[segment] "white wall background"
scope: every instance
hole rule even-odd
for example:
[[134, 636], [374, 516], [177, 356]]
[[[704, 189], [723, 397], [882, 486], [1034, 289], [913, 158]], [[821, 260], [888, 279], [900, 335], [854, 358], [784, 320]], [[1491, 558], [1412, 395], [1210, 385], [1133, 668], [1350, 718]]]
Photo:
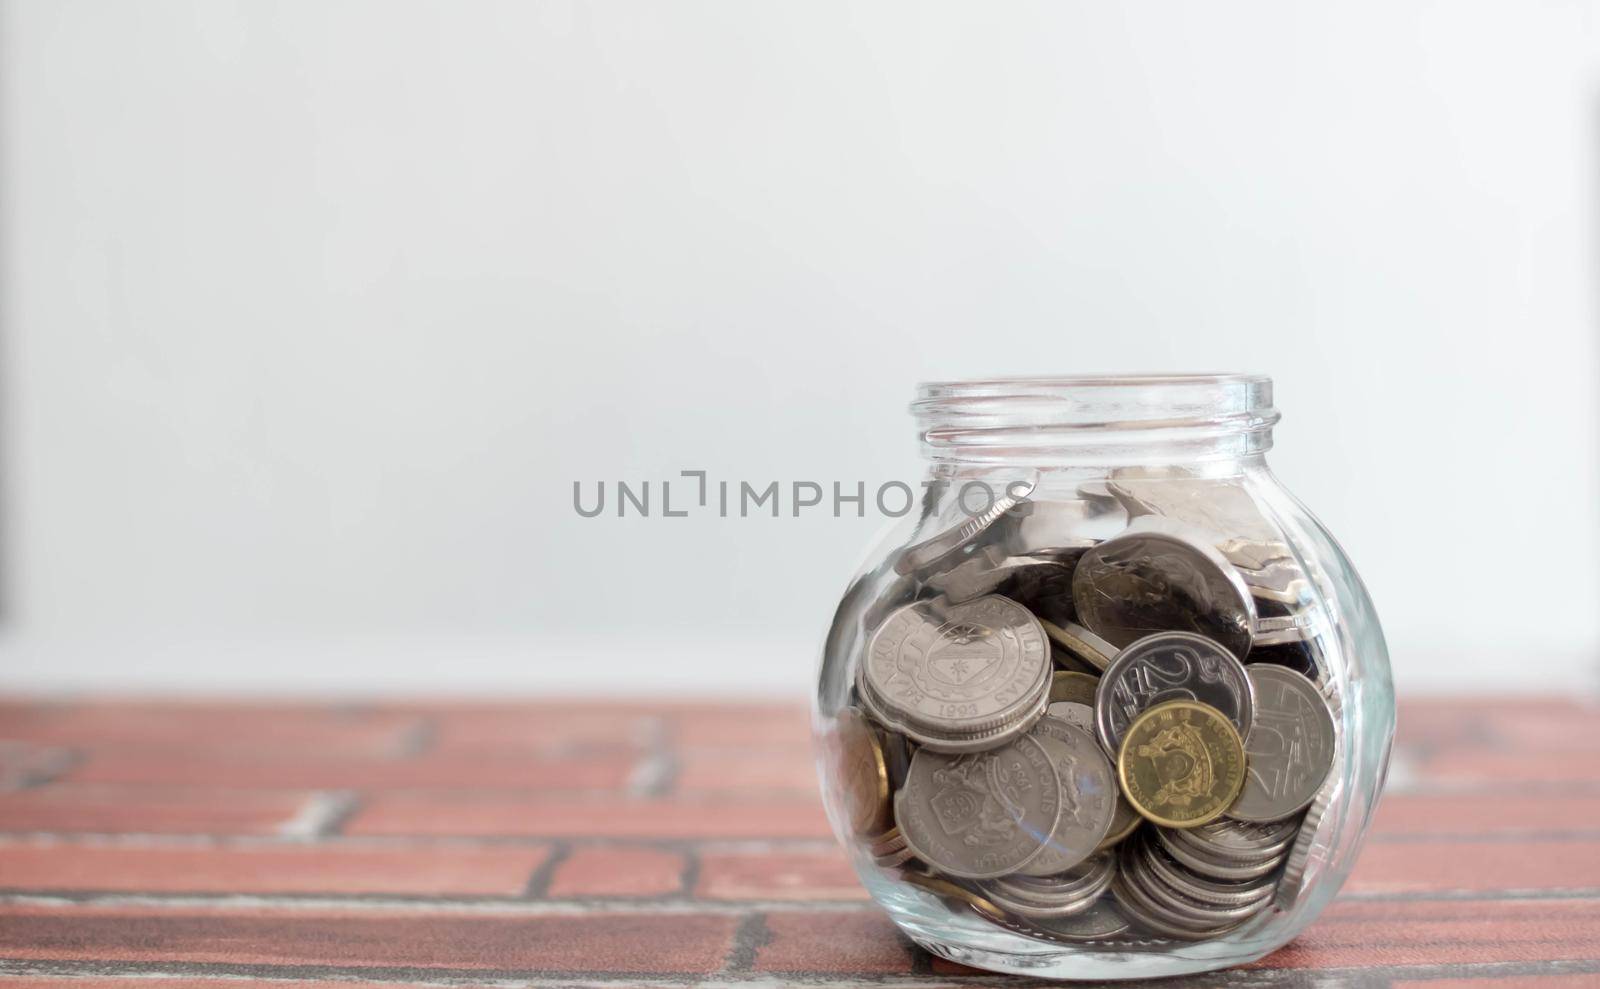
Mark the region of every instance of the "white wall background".
[[1341, 537], [1379, 600], [1403, 688], [1567, 689], [1600, 670], [1596, 292], [1600, 126], [1600, 6], [1593, 2], [1105, 3], [410, 2], [0, 1], [0, 156], [5, 610], [0, 685], [157, 689], [786, 689], [806, 682], [823, 626], [876, 521], [577, 518], [571, 482], [672, 477], [685, 468], [751, 480], [915, 478], [919, 470], [906, 404], [916, 379], [994, 374], [1235, 369], [1274, 374], [1284, 415], [1274, 466]]

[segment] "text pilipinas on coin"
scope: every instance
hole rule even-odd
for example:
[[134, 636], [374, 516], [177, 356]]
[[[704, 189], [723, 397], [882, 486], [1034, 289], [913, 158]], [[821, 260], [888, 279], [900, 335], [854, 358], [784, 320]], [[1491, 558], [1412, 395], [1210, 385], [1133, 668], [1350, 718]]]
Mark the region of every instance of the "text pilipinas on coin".
[[862, 700], [880, 721], [929, 745], [963, 742], [975, 736], [989, 746], [1027, 729], [1026, 717], [1035, 707], [1042, 711], [1051, 669], [1048, 641], [1037, 620], [1027, 610], [1003, 597], [991, 595], [966, 603], [944, 607], [938, 600], [919, 602], [900, 609], [873, 635], [861, 672]]

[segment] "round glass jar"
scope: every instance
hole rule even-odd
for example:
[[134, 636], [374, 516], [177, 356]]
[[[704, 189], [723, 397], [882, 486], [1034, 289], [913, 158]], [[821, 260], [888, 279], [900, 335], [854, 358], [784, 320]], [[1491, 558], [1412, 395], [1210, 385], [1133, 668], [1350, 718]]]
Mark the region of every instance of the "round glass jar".
[[1265, 461], [1276, 419], [1270, 379], [1246, 374], [994, 380], [923, 384], [913, 406], [930, 466], [921, 505], [879, 542], [841, 600], [824, 646], [813, 716], [827, 815], [868, 891], [908, 936], [934, 954], [982, 969], [1064, 979], [1146, 978], [1207, 971], [1255, 960], [1291, 940], [1334, 896], [1352, 867], [1382, 787], [1394, 728], [1393, 691], [1383, 635], [1362, 582], [1333, 538], [1276, 480]]

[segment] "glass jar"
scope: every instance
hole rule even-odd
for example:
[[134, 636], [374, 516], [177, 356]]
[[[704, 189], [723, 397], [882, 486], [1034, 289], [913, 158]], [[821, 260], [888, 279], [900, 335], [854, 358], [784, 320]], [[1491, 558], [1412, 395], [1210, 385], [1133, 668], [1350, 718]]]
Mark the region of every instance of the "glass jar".
[[983, 969], [1065, 979], [1160, 977], [1217, 969], [1257, 959], [1291, 940], [1332, 899], [1352, 867], [1382, 787], [1394, 728], [1393, 691], [1383, 635], [1362, 582], [1333, 538], [1281, 485], [1265, 463], [1276, 419], [1270, 378], [1241, 375], [991, 380], [921, 385], [913, 408], [930, 465], [921, 505], [877, 545], [841, 601], [824, 645], [813, 719], [829, 819], [871, 895], [913, 940], [934, 954]]

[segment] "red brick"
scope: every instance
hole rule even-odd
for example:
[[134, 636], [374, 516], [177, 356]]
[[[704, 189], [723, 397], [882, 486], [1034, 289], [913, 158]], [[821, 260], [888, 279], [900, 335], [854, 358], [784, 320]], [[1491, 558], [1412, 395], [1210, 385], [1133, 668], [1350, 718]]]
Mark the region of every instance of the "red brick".
[[1367, 893], [1432, 892], [1449, 890], [1504, 891], [1600, 888], [1600, 841], [1497, 841], [1397, 842], [1371, 843], [1363, 851], [1346, 889]]
[[1574, 975], [1518, 975], [1501, 978], [1490, 976], [1474, 979], [1404, 979], [1389, 984], [1389, 989], [1593, 989], [1600, 984], [1600, 973], [1587, 972]]
[[315, 789], [615, 789], [624, 786], [635, 765], [634, 757], [623, 753], [568, 759], [538, 759], [514, 756], [478, 757], [465, 756], [398, 759], [352, 758], [339, 756], [214, 753], [200, 750], [181, 754], [96, 752], [69, 773], [70, 782], [189, 786]]
[[1454, 900], [1374, 902], [1338, 901], [1294, 942], [1251, 967], [1308, 969], [1379, 966], [1458, 965], [1501, 962], [1516, 963], [1593, 959], [1600, 950], [1600, 902], [1589, 900], [1498, 901], [1493, 903]]
[[56, 778], [62, 774], [71, 764], [72, 754], [70, 750], [15, 741], [0, 741], [0, 791], [12, 789]]
[[273, 751], [381, 755], [396, 752], [421, 722], [414, 716], [376, 712], [358, 712], [317, 705], [206, 701], [184, 702], [103, 701], [78, 704], [39, 706], [0, 714], [0, 738], [79, 748], [181, 752], [199, 745], [210, 751]]
[[678, 754], [677, 787], [685, 791], [717, 791], [786, 790], [804, 793], [818, 793], [818, 779], [815, 762], [808, 744], [781, 749], [753, 749], [742, 751], [708, 750], [685, 750]]
[[503, 794], [464, 793], [457, 796], [408, 793], [385, 793], [372, 796], [347, 824], [344, 833], [356, 835], [417, 835], [678, 838], [821, 838], [831, 835], [818, 798], [739, 799], [735, 797], [673, 800], [571, 795], [520, 796]]
[[343, 911], [134, 910], [125, 908], [0, 906], [0, 955], [9, 958], [270, 966], [318, 965], [356, 968], [391, 967], [550, 973], [629, 973], [706, 974], [720, 969], [732, 946], [737, 917], [683, 914], [598, 914], [531, 917], [420, 911], [366, 915]]
[[643, 848], [598, 847], [577, 849], [558, 865], [547, 892], [551, 898], [616, 897], [643, 897], [680, 893], [687, 862], [681, 853]]
[[1373, 834], [1420, 836], [1570, 832], [1600, 832], [1600, 796], [1585, 794], [1520, 794], [1512, 798], [1488, 799], [1482, 794], [1430, 794], [1396, 793], [1385, 796], [1379, 806], [1373, 825]]
[[702, 852], [697, 894], [700, 898], [722, 900], [866, 900], [868, 895], [842, 851], [832, 849], [814, 852]]
[[1593, 752], [1600, 744], [1589, 727], [1600, 714], [1600, 706], [1590, 699], [1457, 697], [1401, 701], [1398, 712], [1397, 745], [1428, 749], [1457, 746], [1484, 746], [1508, 749], [1585, 749]]
[[1593, 726], [1600, 717], [1600, 710], [1585, 709], [1566, 716], [1556, 717], [1516, 714], [1503, 717], [1494, 722], [1492, 744], [1507, 752], [1526, 753], [1535, 758], [1544, 753], [1568, 751], [1593, 753], [1600, 750], [1600, 735], [1593, 731]]
[[910, 974], [913, 963], [913, 949], [890, 920], [874, 909], [849, 912], [803, 913], [774, 912], [765, 916], [769, 937], [757, 952], [754, 968], [762, 972], [814, 972], [868, 975]]
[[[147, 978], [85, 978], [81, 976], [67, 975], [52, 978], [30, 975], [18, 976], [0, 975], [0, 989], [283, 989], [283, 979], [169, 979]], [[350, 989], [350, 983], [316, 983], [294, 978], [295, 989]], [[363, 986], [381, 986], [385, 983], [367, 983], [363, 981]]]
[[53, 785], [41, 788], [0, 794], [0, 831], [18, 832], [111, 833], [273, 834], [290, 822], [305, 805], [309, 794], [293, 792], [224, 791], [209, 789], [191, 789]]
[[1492, 748], [1458, 746], [1442, 750], [1432, 757], [1418, 762], [1415, 767], [1416, 780], [1423, 783], [1458, 785], [1474, 785], [1497, 789], [1507, 783], [1591, 783], [1600, 780], [1600, 750], [1554, 751], [1532, 756], [1527, 753], [1507, 752]]
[[13, 890], [50, 891], [83, 890], [156, 893], [373, 894], [460, 896], [518, 896], [523, 892], [534, 869], [548, 856], [543, 848], [478, 848], [435, 845], [403, 848], [348, 845], [237, 847], [107, 846], [0, 844], [0, 886]]
[[560, 753], [618, 750], [633, 752], [645, 751], [658, 739], [660, 719], [635, 711], [586, 706], [571, 709], [527, 708], [472, 710], [449, 709], [432, 717], [433, 732], [432, 751], [443, 754]]
[[791, 747], [809, 751], [811, 734], [808, 709], [799, 704], [743, 705], [711, 705], [667, 710], [668, 729], [674, 741], [683, 747], [740, 748], [749, 747], [780, 748]]

